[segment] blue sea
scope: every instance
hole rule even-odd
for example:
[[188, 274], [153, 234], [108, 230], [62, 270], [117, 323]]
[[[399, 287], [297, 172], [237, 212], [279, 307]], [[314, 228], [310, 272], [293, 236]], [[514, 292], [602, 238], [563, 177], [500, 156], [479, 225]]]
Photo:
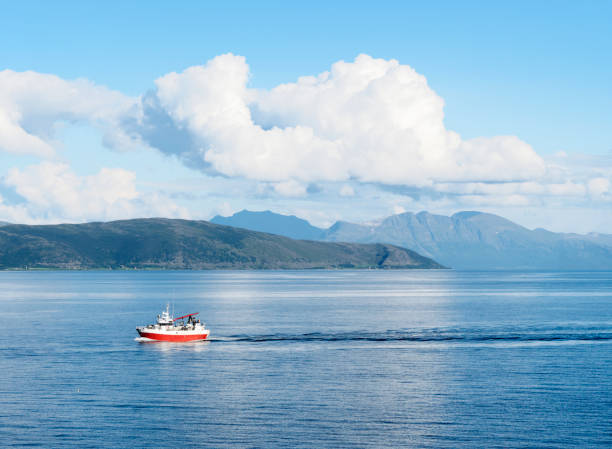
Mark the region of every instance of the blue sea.
[[[146, 448], [208, 447], [215, 448], [607, 448], [612, 447], [612, 272], [460, 272], [448, 270], [422, 271], [242, 271], [0, 272], [0, 447]], [[152, 322], [169, 301], [178, 315], [199, 311], [211, 332], [211, 341], [185, 344], [138, 342], [135, 327]]]

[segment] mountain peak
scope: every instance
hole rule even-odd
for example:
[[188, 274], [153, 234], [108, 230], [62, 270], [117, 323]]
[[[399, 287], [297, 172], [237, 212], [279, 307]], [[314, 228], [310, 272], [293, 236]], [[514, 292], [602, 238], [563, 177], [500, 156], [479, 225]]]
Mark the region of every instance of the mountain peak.
[[504, 230], [523, 230], [527, 231], [527, 229], [503, 217], [494, 214], [475, 211], [465, 211], [459, 212], [451, 216], [452, 220], [459, 221], [468, 222], [471, 224], [490, 231], [497, 232]]
[[460, 211], [451, 216], [434, 214], [426, 211], [402, 213], [390, 216], [379, 222], [367, 224], [357, 224], [340, 220], [327, 230], [319, 229], [296, 217], [277, 214], [269, 211], [259, 212], [242, 211], [222, 221], [215, 218], [213, 222], [302, 239], [342, 242], [383, 243], [401, 246], [431, 257], [445, 265], [465, 269], [509, 269], [524, 268], [547, 269], [586, 269], [606, 267], [612, 265], [612, 235], [585, 235], [560, 234], [540, 229], [530, 230], [498, 215], [476, 211]]
[[269, 210], [263, 211], [256, 211], [242, 210], [229, 217], [215, 216], [211, 221], [212, 223], [242, 228], [256, 231], [282, 235], [295, 239], [308, 240], [317, 240], [321, 238], [324, 230], [311, 225], [308, 221], [292, 215], [286, 215], [275, 213]]
[[494, 215], [477, 211], [461, 211], [452, 215], [451, 218], [464, 219], [469, 219], [476, 216], [487, 215]]

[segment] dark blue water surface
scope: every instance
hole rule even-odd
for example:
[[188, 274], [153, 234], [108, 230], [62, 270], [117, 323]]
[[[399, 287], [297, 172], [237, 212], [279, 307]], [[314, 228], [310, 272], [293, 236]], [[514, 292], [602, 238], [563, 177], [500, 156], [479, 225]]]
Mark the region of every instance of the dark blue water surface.
[[[344, 447], [349, 448], [612, 447], [612, 273], [541, 273], [459, 272], [445, 271], [123, 272], [0, 272], [0, 446], [155, 448], [196, 447]], [[211, 341], [185, 344], [135, 342], [135, 326], [152, 322], [167, 301], [174, 302], [176, 315], [200, 311], [211, 332]]]

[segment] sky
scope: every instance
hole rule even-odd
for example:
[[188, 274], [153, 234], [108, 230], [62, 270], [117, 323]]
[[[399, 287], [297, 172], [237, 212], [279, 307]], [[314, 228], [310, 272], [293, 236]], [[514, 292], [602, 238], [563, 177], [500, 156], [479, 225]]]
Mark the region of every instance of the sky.
[[205, 219], [246, 209], [298, 215], [321, 227], [339, 220], [370, 223], [395, 213], [426, 211], [448, 215], [465, 209], [496, 213], [530, 228], [543, 227], [554, 231], [612, 233], [612, 30], [612, 3], [604, 1], [474, 2], [241, 2], [20, 2], [3, 2], [0, 23], [0, 135], [0, 221], [27, 223], [78, 222], [156, 216]]

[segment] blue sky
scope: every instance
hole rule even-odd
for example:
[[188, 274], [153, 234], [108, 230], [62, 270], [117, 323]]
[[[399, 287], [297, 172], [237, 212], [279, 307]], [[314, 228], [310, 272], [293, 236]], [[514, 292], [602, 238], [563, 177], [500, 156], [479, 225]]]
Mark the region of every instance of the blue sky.
[[[540, 185], [505, 189], [501, 199], [499, 189], [465, 186], [467, 181], [508, 184], [509, 178], [469, 174], [451, 181], [462, 185], [445, 186], [448, 175], [433, 174], [415, 185], [409, 178], [368, 176], [354, 167], [323, 178], [289, 170], [279, 178], [270, 172], [254, 174], [235, 166], [203, 170], [166, 151], [155, 151], [155, 145], [104, 143], [101, 135], [110, 132], [92, 118], [92, 109], [67, 118], [62, 108], [42, 125], [29, 103], [27, 113], [36, 116], [23, 126], [27, 132], [30, 122], [46, 129], [41, 138], [56, 149], [51, 157], [3, 147], [0, 156], [1, 193], [6, 210], [0, 220], [75, 221], [160, 212], [143, 195], [166, 195], [177, 207], [166, 212], [199, 218], [247, 207], [301, 214], [321, 225], [338, 219], [371, 220], [398, 211], [422, 208], [445, 214], [468, 208], [498, 212], [531, 227], [542, 226], [560, 230], [611, 232], [608, 196], [612, 150], [612, 42], [610, 2], [311, 2], [295, 5], [279, 2], [23, 2], [4, 3], [0, 26], [0, 51], [0, 69], [54, 75], [69, 83], [79, 77], [133, 99], [158, 89], [154, 81], [172, 72], [180, 73], [227, 53], [243, 56], [249, 69], [247, 88], [270, 91], [282, 83], [295, 83], [299, 76], [318, 75], [339, 61], [353, 62], [359, 54], [408, 66], [426, 78], [427, 85], [444, 103], [444, 127], [459, 134], [463, 140], [515, 135], [546, 162], [546, 173], [524, 175], [518, 165], [511, 181], [536, 183]], [[76, 184], [108, 167], [133, 173], [134, 192], [120, 201], [148, 201], [149, 207], [110, 206], [75, 215], [64, 200], [28, 196], [26, 183], [42, 175], [32, 168], [44, 163], [65, 165], [66, 171], [53, 172], [58, 176], [74, 175]], [[191, 127], [199, 145], [211, 145], [210, 137]], [[311, 110], [282, 112], [303, 119], [312, 117]], [[278, 109], [281, 98], [265, 98], [261, 104]], [[343, 188], [350, 196], [329, 193]], [[177, 129], [196, 125], [176, 122]], [[396, 193], [408, 189], [414, 192], [409, 196]], [[565, 179], [554, 169], [563, 166]], [[0, 90], [15, 89], [7, 82]], [[95, 194], [88, 201], [100, 200]]]

